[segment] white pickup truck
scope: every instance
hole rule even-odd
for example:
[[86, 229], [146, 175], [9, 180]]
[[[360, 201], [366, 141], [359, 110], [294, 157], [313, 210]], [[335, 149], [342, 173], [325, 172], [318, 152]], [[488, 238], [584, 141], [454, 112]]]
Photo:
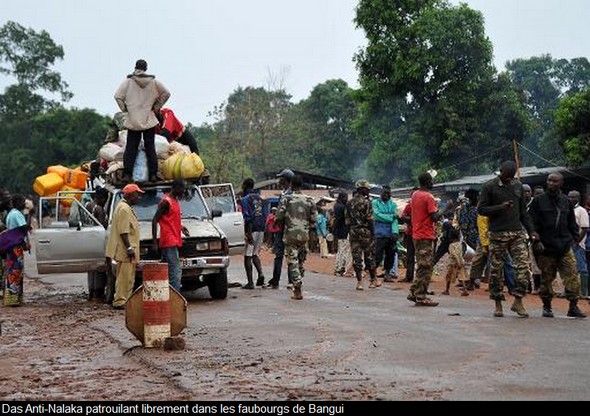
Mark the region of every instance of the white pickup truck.
[[[212, 299], [225, 299], [228, 291], [227, 269], [231, 254], [241, 254], [244, 249], [244, 236], [242, 216], [236, 205], [232, 184], [199, 185], [188, 183], [186, 192], [181, 201], [182, 224], [188, 228], [190, 236], [184, 238], [180, 253], [182, 268], [182, 289], [188, 291], [207, 286]], [[88, 272], [89, 278], [89, 296], [102, 296], [106, 284], [106, 301], [111, 302], [114, 289], [114, 274], [107, 267], [105, 261], [105, 248], [114, 209], [122, 197], [121, 187], [106, 185], [109, 194], [105, 209], [108, 219], [106, 230], [85, 207], [74, 198], [62, 195], [41, 198], [40, 206], [51, 207], [39, 210], [39, 228], [34, 232], [37, 266], [39, 274]], [[160, 261], [159, 251], [152, 245], [151, 222], [164, 192], [169, 190], [170, 183], [140, 184], [145, 193], [134, 207], [140, 224], [140, 261], [136, 281], [141, 282], [141, 271], [143, 264]], [[69, 210], [64, 206], [71, 204]]]

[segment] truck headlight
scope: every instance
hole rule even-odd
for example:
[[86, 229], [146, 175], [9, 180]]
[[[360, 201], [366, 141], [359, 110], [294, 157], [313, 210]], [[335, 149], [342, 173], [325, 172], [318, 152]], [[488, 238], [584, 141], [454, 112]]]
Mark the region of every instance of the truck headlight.
[[209, 243], [207, 242], [199, 242], [198, 244], [197, 242], [195, 246], [197, 251], [207, 251], [209, 248]]
[[217, 251], [222, 250], [222, 243], [219, 239], [218, 241], [213, 241], [209, 242], [209, 246], [210, 250]]

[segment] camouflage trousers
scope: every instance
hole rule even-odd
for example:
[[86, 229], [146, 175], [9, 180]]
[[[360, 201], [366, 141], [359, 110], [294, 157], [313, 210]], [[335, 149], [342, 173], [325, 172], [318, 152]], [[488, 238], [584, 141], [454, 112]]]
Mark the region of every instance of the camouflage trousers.
[[508, 252], [512, 259], [515, 271], [515, 287], [512, 293], [513, 296], [522, 298], [525, 296], [531, 276], [529, 252], [527, 244], [527, 234], [523, 231], [509, 231], [505, 232], [490, 232], [490, 246], [489, 248], [491, 261], [490, 282], [489, 287], [490, 299], [502, 301], [506, 299], [503, 294], [504, 282], [504, 276], [503, 272], [505, 252]]
[[289, 280], [295, 286], [301, 287], [305, 269], [304, 266], [307, 254], [307, 242], [302, 242], [300, 243], [285, 243], [284, 252], [288, 267], [288, 274]]
[[556, 277], [558, 271], [565, 288], [565, 295], [568, 300], [578, 300], [580, 293], [580, 282], [575, 255], [571, 249], [560, 257], [542, 255], [541, 254], [536, 257], [538, 267], [541, 271], [541, 284], [539, 292], [540, 298], [544, 300], [550, 300], [554, 297], [554, 293], [552, 285]]
[[374, 278], [376, 268], [374, 258], [374, 239], [370, 238], [357, 239], [350, 238], [350, 242], [353, 262], [353, 265], [357, 279], [360, 280], [359, 277], [362, 276], [363, 267], [365, 266], [371, 274], [371, 278]]
[[415, 254], [417, 267], [415, 273], [415, 278], [410, 290], [410, 294], [418, 300], [424, 300], [427, 296], [428, 288], [431, 280], [433, 269], [433, 258], [434, 240], [414, 240]]

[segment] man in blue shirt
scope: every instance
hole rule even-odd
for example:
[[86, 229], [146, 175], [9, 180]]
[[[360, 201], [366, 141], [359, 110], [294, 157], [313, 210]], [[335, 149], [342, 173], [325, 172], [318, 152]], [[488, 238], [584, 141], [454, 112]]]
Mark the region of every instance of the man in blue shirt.
[[242, 212], [244, 220], [246, 247], [244, 257], [244, 265], [248, 282], [241, 288], [248, 289], [254, 289], [253, 274], [253, 264], [259, 274], [255, 285], [260, 287], [264, 286], [264, 277], [260, 260], [258, 255], [263, 244], [267, 213], [267, 208], [258, 192], [254, 192], [254, 179], [248, 178], [243, 181], [242, 187], [243, 193], [242, 202]]

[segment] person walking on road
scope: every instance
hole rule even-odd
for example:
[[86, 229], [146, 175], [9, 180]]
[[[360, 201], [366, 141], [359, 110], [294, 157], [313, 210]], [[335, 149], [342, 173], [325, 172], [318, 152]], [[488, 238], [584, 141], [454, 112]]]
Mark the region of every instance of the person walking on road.
[[580, 205], [581, 200], [581, 196], [579, 192], [575, 190], [568, 192], [568, 198], [574, 206], [574, 212], [577, 224], [579, 228], [578, 238], [572, 248], [575, 254], [578, 271], [580, 276], [581, 290], [580, 288], [581, 296], [585, 299], [588, 295], [588, 266], [585, 253], [586, 241], [587, 234], [590, 228], [590, 219], [588, 213], [585, 208]]
[[436, 238], [435, 225], [443, 215], [438, 212], [438, 207], [434, 198], [430, 191], [433, 186], [433, 180], [431, 175], [427, 172], [422, 174], [418, 177], [420, 188], [412, 194], [411, 206], [412, 235], [414, 244], [417, 268], [415, 274], [415, 279], [410, 289], [410, 293], [406, 299], [415, 302], [415, 306], [438, 306], [439, 303], [427, 297], [429, 287], [433, 271], [433, 251]]
[[[183, 197], [186, 185], [183, 179], [177, 179], [173, 181], [171, 192], [165, 193], [159, 204], [155, 214], [152, 220], [152, 231], [153, 247], [159, 247], [162, 256], [162, 260], [168, 264], [168, 271], [169, 283], [175, 290], [180, 291], [181, 285], [182, 271], [179, 250], [183, 244], [182, 235], [190, 236], [188, 229], [181, 224], [182, 212], [179, 200]], [[159, 240], [157, 232], [158, 224], [160, 229]]]
[[526, 295], [531, 275], [530, 264], [527, 243], [527, 239], [533, 237], [533, 226], [527, 211], [525, 195], [522, 183], [515, 178], [517, 167], [514, 161], [506, 161], [501, 164], [499, 176], [485, 183], [481, 191], [478, 208], [478, 213], [489, 218], [489, 229], [491, 266], [489, 292], [490, 298], [495, 301], [494, 317], [503, 317], [503, 310], [502, 303], [505, 299], [503, 292], [504, 283], [502, 273], [505, 253], [508, 252], [514, 264], [516, 272], [516, 286], [512, 292], [514, 299], [511, 310], [521, 317], [525, 318], [529, 316], [523, 304], [523, 299]]
[[376, 267], [374, 257], [374, 235], [373, 212], [371, 203], [369, 199], [370, 183], [364, 179], [356, 181], [356, 193], [352, 199], [347, 202], [346, 211], [346, 223], [349, 230], [349, 236], [353, 261], [353, 265], [357, 281], [356, 290], [360, 291], [364, 290], [362, 279], [363, 268], [368, 269], [370, 277], [370, 284], [369, 288], [376, 288], [382, 285], [376, 276]]
[[534, 225], [533, 239], [537, 245], [533, 247], [541, 273], [541, 284], [539, 295], [543, 302], [543, 317], [554, 317], [551, 303], [554, 295], [552, 285], [558, 271], [564, 284], [566, 297], [569, 301], [568, 317], [585, 318], [586, 316], [579, 308], [577, 304], [580, 296], [580, 284], [575, 256], [572, 247], [579, 243], [579, 228], [576, 222], [573, 203], [561, 192], [564, 177], [559, 173], [551, 173], [547, 179], [547, 191], [532, 201], [529, 211]]
[[351, 268], [352, 262], [352, 258], [349, 239], [348, 241], [348, 229], [346, 225], [345, 217], [346, 205], [348, 201], [348, 194], [344, 192], [340, 192], [334, 207], [334, 229], [333, 233], [337, 243], [337, 252], [334, 273], [337, 276], [343, 276]]
[[106, 247], [106, 257], [107, 267], [111, 266], [111, 259], [117, 262], [114, 300], [112, 305], [114, 309], [124, 309], [126, 303], [132, 293], [135, 277], [136, 267], [139, 260], [139, 224], [133, 206], [140, 200], [140, 194], [145, 193], [135, 184], [128, 184], [122, 189], [123, 197], [115, 208], [113, 215], [112, 223]]
[[19, 306], [23, 304], [24, 281], [24, 269], [25, 265], [24, 252], [30, 249], [28, 238], [28, 233], [30, 229], [30, 225], [23, 213], [25, 206], [25, 197], [21, 194], [14, 194], [11, 198], [11, 208], [6, 216], [5, 221], [6, 230], [2, 234], [3, 239], [6, 238], [11, 243], [7, 244], [3, 241], [3, 246], [6, 245], [6, 251], [3, 253], [5, 257], [3, 261], [3, 286], [4, 297], [3, 302], [5, 306]]
[[[267, 287], [278, 289], [281, 275], [284, 253], [283, 232], [281, 227], [281, 230], [277, 232], [273, 249], [275, 255], [273, 269], [273, 277], [269, 281]], [[279, 180], [279, 185], [281, 186], [282, 190], [281, 196], [279, 200], [279, 204], [282, 199], [292, 193], [291, 185], [291, 181], [295, 175], [291, 169], [283, 169], [277, 176]], [[289, 279], [289, 287], [293, 284]]]
[[242, 188], [242, 198], [241, 203], [244, 222], [244, 229], [246, 242], [246, 246], [244, 256], [244, 266], [248, 283], [241, 288], [248, 289], [254, 289], [253, 274], [253, 264], [259, 274], [255, 285], [263, 288], [265, 279], [259, 255], [261, 249], [264, 241], [264, 234], [266, 223], [267, 209], [259, 193], [254, 191], [254, 179], [248, 178], [243, 181]]
[[317, 210], [312, 198], [302, 193], [301, 189], [303, 182], [300, 176], [294, 175], [291, 182], [292, 193], [281, 199], [277, 215], [277, 222], [283, 224], [283, 237], [285, 246], [285, 255], [287, 259], [289, 276], [293, 284], [293, 293], [291, 298], [295, 300], [303, 300], [302, 287], [304, 272], [304, 265], [307, 253], [307, 246], [309, 239], [309, 231], [315, 226], [317, 218]]
[[320, 258], [328, 258], [329, 256], [328, 246], [326, 238], [328, 234], [327, 222], [327, 218], [325, 212], [323, 208], [319, 207], [318, 212], [317, 218], [315, 226], [317, 236], [320, 250]]
[[147, 160], [149, 176], [149, 182], [157, 182], [158, 162], [155, 147], [155, 127], [160, 125], [155, 113], [159, 112], [170, 96], [168, 89], [152, 75], [147, 74], [147, 62], [140, 58], [135, 65], [135, 69], [121, 84], [115, 93], [114, 97], [121, 111], [126, 112], [124, 126], [128, 131], [126, 144], [123, 159], [123, 180], [127, 182], [131, 181], [140, 142], [143, 139]]

